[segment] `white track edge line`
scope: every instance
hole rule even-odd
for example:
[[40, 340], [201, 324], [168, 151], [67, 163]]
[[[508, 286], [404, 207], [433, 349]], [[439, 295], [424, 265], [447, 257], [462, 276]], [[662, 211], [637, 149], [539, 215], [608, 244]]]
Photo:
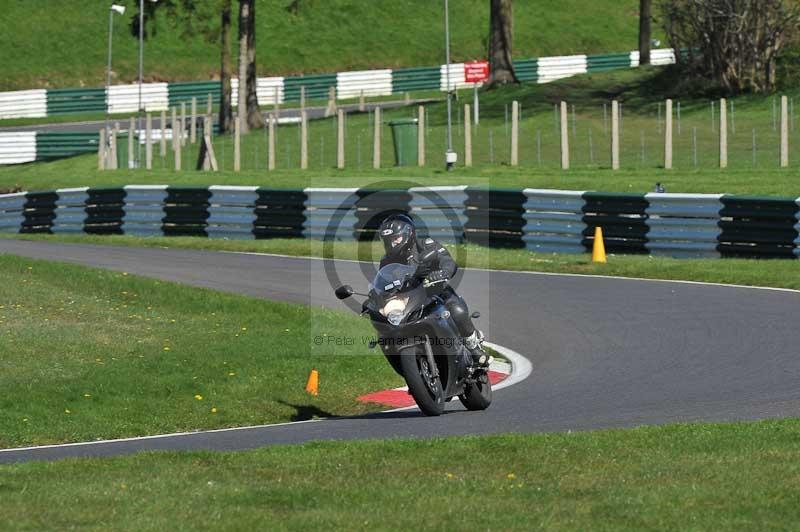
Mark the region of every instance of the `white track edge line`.
[[[47, 445], [0, 449], [0, 454], [7, 453], [88, 446], [160, 439], [197, 435], [231, 432], [254, 429], [265, 429], [269, 428], [326, 421], [334, 421], [338, 419], [348, 419], [349, 415], [340, 417], [314, 419], [308, 420], [261, 425], [205, 430], [190, 431], [135, 437]], [[529, 376], [532, 371], [532, 366], [529, 360], [517, 352], [510, 349], [487, 341], [483, 343], [506, 357], [511, 363], [512, 369], [507, 378], [493, 386], [493, 390], [499, 390], [517, 384]], [[416, 405], [401, 408], [376, 412], [376, 414], [416, 409]]]

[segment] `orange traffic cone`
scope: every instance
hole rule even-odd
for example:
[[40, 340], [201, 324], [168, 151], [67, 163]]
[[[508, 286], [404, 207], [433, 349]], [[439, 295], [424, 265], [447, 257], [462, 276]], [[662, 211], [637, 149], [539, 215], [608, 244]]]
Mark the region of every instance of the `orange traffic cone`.
[[306, 384], [305, 391], [315, 396], [319, 395], [318, 394], [319, 376], [317, 369], [313, 369], [310, 374]]
[[602, 229], [598, 226], [595, 230], [593, 245], [592, 258], [592, 263], [605, 263], [607, 262]]

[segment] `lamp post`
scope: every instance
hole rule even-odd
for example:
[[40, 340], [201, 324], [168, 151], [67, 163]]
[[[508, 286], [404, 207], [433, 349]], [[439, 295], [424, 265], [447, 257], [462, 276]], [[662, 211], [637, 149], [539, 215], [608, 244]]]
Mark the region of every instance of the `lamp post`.
[[[112, 53], [113, 31], [113, 17], [115, 12], [121, 15], [124, 15], [126, 8], [120, 5], [112, 4], [109, 10], [109, 22], [108, 45], [108, 58], [107, 79], [106, 94], [109, 94], [112, 81]], [[110, 112], [107, 104], [106, 106], [105, 119], [106, 141], [106, 147], [110, 146], [109, 123], [109, 118]]]
[[450, 47], [449, 24], [449, 5], [448, 0], [444, 0], [444, 8], [446, 51], [446, 79], [447, 101], [447, 140], [446, 163], [446, 168], [449, 172], [453, 167], [457, 160], [457, 154], [453, 151], [452, 142], [452, 94], [450, 80]]

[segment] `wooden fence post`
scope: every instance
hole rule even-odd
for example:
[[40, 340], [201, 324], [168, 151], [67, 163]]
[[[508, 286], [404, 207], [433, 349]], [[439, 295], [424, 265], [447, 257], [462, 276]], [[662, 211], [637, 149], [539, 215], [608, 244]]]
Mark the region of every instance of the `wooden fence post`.
[[673, 137], [672, 124], [673, 126], [672, 107], [673, 103], [671, 99], [666, 99], [666, 105], [665, 150], [664, 169], [672, 169], [673, 157]]
[[425, 151], [426, 147], [425, 138], [425, 107], [420, 105], [418, 108], [418, 166], [424, 167], [426, 163], [426, 156]]
[[152, 117], [151, 113], [147, 113], [146, 118], [145, 148], [146, 166], [146, 170], [152, 170], [153, 151], [152, 134], [153, 129], [152, 126]]
[[106, 153], [106, 148], [107, 144], [106, 139], [106, 133], [107, 133], [105, 128], [101, 128], [99, 132], [98, 153], [98, 170], [105, 170], [107, 158]]
[[465, 167], [472, 167], [472, 149], [471, 126], [471, 113], [469, 104], [465, 104], [464, 109], [464, 136], [465, 150], [464, 161]]
[[344, 169], [345, 165], [345, 138], [344, 117], [344, 113], [342, 109], [339, 109], [337, 113], [337, 124], [338, 128], [337, 137], [337, 169]]
[[569, 169], [570, 164], [569, 157], [569, 141], [567, 115], [567, 104], [563, 100], [560, 105], [560, 119], [561, 141], [561, 168], [565, 170]]
[[160, 117], [160, 156], [163, 157], [166, 155], [166, 138], [165, 134], [166, 128], [166, 111], [162, 109]]
[[181, 146], [180, 137], [174, 133], [175, 129], [181, 130], [182, 124], [178, 123], [173, 126], [173, 138], [172, 136], [173, 144], [175, 167], [175, 171], [182, 171], [182, 153]]
[[719, 120], [719, 164], [720, 168], [727, 168], [728, 164], [727, 151], [727, 110], [726, 99], [720, 99]]
[[190, 142], [195, 145], [197, 138], [197, 121], [196, 117], [197, 113], [197, 97], [192, 97], [191, 103], [190, 136]]
[[780, 148], [780, 166], [783, 168], [788, 166], [789, 161], [788, 144], [788, 133], [789, 129], [788, 122], [788, 101], [786, 96], [781, 96], [781, 125]]
[[611, 114], [612, 122], [612, 126], [611, 130], [612, 134], [611, 143], [611, 149], [612, 169], [617, 171], [620, 167], [620, 140], [619, 105], [618, 101], [613, 100]]
[[301, 116], [301, 169], [308, 169], [308, 126], [307, 113], [302, 111]]
[[275, 170], [275, 118], [274, 114], [269, 116], [269, 121], [268, 126], [269, 130], [268, 153], [268, 170]]
[[186, 124], [186, 102], [181, 102], [181, 119], [180, 117], [181, 127], [180, 134], [181, 144], [182, 148], [186, 143], [186, 137], [184, 129]]
[[[241, 129], [242, 113], [238, 111], [234, 120], [234, 171], [238, 173], [241, 169]], [[244, 109], [243, 105], [240, 109]]]
[[[518, 101], [512, 101], [512, 120], [511, 143], [511, 151], [510, 162], [511, 166], [518, 166], [519, 162], [518, 136], [519, 134], [519, 105]], [[569, 162], [567, 160], [567, 167], [569, 166]]]
[[379, 169], [381, 165], [381, 108], [376, 105], [374, 112], [374, 139], [373, 148], [373, 169]]

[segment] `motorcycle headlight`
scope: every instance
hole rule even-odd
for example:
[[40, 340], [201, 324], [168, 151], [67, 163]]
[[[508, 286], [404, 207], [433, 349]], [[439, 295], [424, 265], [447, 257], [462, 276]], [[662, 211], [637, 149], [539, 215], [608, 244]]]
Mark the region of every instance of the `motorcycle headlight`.
[[407, 298], [395, 297], [386, 302], [381, 310], [381, 314], [385, 316], [389, 322], [391, 324], [395, 326], [399, 325], [403, 318], [408, 301]]
[[387, 316], [387, 320], [388, 320], [390, 324], [396, 326], [400, 324], [402, 320], [404, 315], [402, 311], [392, 310], [394, 311], [389, 312]]

